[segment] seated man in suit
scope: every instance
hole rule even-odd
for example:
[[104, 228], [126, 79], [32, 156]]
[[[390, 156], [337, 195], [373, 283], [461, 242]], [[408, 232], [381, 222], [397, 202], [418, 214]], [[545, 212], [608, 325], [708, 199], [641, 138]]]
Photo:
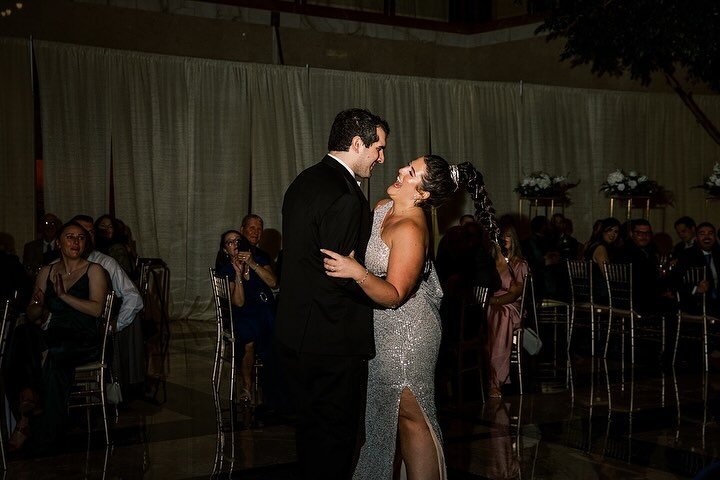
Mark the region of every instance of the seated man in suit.
[[672, 253], [675, 260], [679, 259], [686, 250], [691, 248], [695, 245], [696, 235], [696, 223], [690, 216], [684, 216], [676, 220], [674, 224], [675, 230], [680, 240], [674, 247]]
[[700, 295], [707, 294], [706, 305], [708, 313], [715, 316], [720, 315], [720, 301], [718, 294], [718, 272], [720, 272], [720, 245], [718, 245], [715, 227], [707, 221], [697, 225], [697, 239], [694, 246], [684, 251], [679, 260], [677, 274], [678, 280], [690, 267], [706, 267], [704, 280], [692, 287], [692, 291], [687, 292], [694, 296], [696, 309], [699, 310]]
[[[705, 305], [708, 315], [720, 317], [720, 295], [718, 289], [720, 282], [720, 245], [718, 245], [715, 226], [708, 222], [703, 222], [697, 225], [696, 231], [697, 235], [695, 245], [691, 248], [684, 251], [679, 260], [676, 276], [679, 286], [683, 308], [692, 313], [701, 313], [703, 296], [705, 295]], [[684, 288], [681, 279], [685, 272], [692, 267], [705, 267], [705, 278], [689, 288]], [[720, 370], [720, 351], [716, 341], [712, 341], [714, 337], [709, 338], [710, 363], [715, 370]]]
[[635, 310], [641, 313], [656, 312], [663, 310], [672, 310], [672, 305], [664, 305], [659, 301], [661, 297], [657, 254], [655, 246], [652, 241], [653, 235], [651, 224], [646, 219], [635, 219], [630, 222], [630, 241], [624, 246], [624, 261], [632, 264], [633, 272], [633, 303]]
[[25, 244], [23, 252], [23, 264], [27, 272], [34, 277], [41, 267], [59, 258], [59, 253], [55, 246], [55, 238], [58, 228], [63, 225], [59, 218], [55, 215], [51, 213], [47, 213], [41, 219], [38, 228], [41, 237]]

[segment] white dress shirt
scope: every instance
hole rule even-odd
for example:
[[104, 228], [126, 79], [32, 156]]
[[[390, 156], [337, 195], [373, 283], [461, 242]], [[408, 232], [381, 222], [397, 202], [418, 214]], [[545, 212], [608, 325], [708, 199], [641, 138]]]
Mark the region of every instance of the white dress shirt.
[[357, 179], [357, 177], [353, 170], [340, 159], [336, 157], [329, 153], [327, 155], [335, 160], [343, 166], [350, 174], [355, 180], [359, 187], [361, 185], [361, 181]]
[[88, 260], [100, 264], [109, 273], [113, 289], [117, 297], [122, 299], [121, 306], [118, 315], [116, 331], [119, 332], [133, 322], [137, 314], [143, 307], [143, 302], [140, 294], [136, 287], [115, 259], [96, 250], [95, 250], [88, 255]]

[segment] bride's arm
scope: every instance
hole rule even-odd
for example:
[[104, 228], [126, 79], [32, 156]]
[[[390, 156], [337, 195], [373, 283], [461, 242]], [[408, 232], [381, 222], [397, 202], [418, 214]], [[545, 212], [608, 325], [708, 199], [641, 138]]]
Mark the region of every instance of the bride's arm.
[[374, 302], [384, 307], [395, 308], [403, 304], [409, 295], [413, 292], [423, 268], [426, 248], [426, 234], [423, 228], [414, 222], [407, 221], [399, 224], [394, 227], [392, 234], [388, 239], [390, 251], [387, 276], [383, 279], [370, 273], [351, 256], [343, 256], [328, 250], [321, 250], [327, 257], [324, 263], [327, 275], [340, 278], [352, 278]]

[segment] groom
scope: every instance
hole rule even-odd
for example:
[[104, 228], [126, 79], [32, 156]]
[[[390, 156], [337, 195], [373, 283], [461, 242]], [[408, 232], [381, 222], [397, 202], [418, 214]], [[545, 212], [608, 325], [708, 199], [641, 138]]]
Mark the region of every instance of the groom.
[[351, 479], [360, 436], [364, 423], [368, 360], [375, 355], [371, 303], [354, 280], [331, 278], [325, 274], [321, 247], [346, 255], [354, 251], [357, 259], [362, 263], [372, 227], [372, 217], [368, 202], [360, 188], [358, 178], [369, 178], [375, 165], [384, 162], [384, 150], [389, 129], [387, 122], [366, 110], [350, 109], [339, 113], [333, 122], [328, 141], [328, 154], [317, 164], [301, 172], [286, 191], [283, 204], [283, 264], [275, 335], [280, 359], [287, 380], [295, 397], [298, 417], [296, 437], [297, 452], [302, 479]]

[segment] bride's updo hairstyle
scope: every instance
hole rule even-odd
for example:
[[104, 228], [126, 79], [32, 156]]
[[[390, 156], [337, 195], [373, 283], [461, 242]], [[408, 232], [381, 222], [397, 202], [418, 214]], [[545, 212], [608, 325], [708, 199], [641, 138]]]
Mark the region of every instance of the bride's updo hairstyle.
[[426, 171], [422, 181], [422, 189], [431, 195], [422, 204], [434, 207], [439, 207], [455, 194], [458, 189], [464, 189], [470, 194], [475, 206], [475, 218], [486, 231], [492, 241], [499, 245], [503, 245], [500, 241], [500, 232], [495, 217], [495, 211], [486, 190], [483, 177], [470, 162], [466, 162], [452, 166], [442, 157], [435, 155], [425, 155]]

